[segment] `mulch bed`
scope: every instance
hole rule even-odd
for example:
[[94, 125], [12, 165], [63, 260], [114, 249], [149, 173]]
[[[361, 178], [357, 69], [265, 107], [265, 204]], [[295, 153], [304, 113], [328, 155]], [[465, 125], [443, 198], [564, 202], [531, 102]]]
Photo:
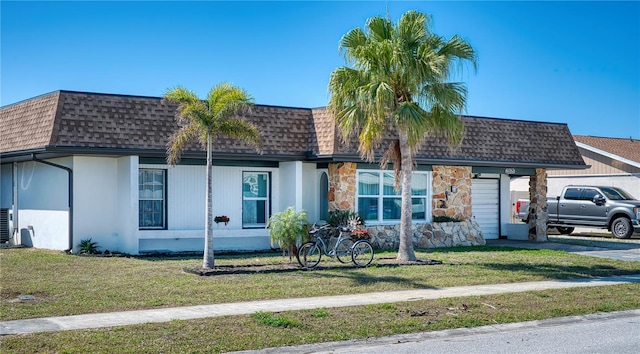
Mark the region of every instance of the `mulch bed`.
[[[210, 276], [236, 274], [283, 273], [301, 271], [313, 271], [333, 269], [347, 269], [360, 268], [352, 263], [343, 264], [336, 262], [321, 262], [315, 268], [307, 269], [300, 266], [296, 261], [289, 263], [262, 265], [244, 265], [240, 266], [232, 265], [223, 265], [212, 268], [205, 268], [199, 267], [193, 268], [187, 267], [183, 267], [184, 272], [201, 276]], [[384, 267], [415, 266], [436, 265], [442, 264], [442, 261], [436, 260], [423, 260], [400, 262], [393, 258], [380, 258], [373, 261], [369, 266]]]

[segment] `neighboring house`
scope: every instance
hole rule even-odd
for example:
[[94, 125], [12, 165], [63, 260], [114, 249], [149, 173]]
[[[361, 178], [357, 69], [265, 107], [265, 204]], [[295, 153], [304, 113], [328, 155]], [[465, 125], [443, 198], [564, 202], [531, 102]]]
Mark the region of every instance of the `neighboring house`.
[[[640, 140], [635, 140], [631, 138], [614, 138], [574, 135], [573, 137], [580, 152], [585, 162], [590, 167], [582, 170], [554, 170], [548, 172], [548, 196], [555, 196], [561, 193], [564, 186], [572, 184], [577, 185], [595, 185], [621, 187], [640, 200]], [[519, 178], [512, 182], [512, 191], [520, 191], [522, 196], [528, 189], [528, 179]]]
[[[166, 165], [165, 152], [170, 136], [176, 130], [175, 105], [160, 98], [65, 91], [57, 91], [0, 108], [0, 207], [11, 220], [3, 229], [16, 242], [41, 248], [64, 250], [73, 248], [83, 239], [90, 238], [105, 250], [129, 253], [199, 251], [203, 250], [205, 182], [204, 151], [195, 145], [184, 154], [181, 162], [175, 168]], [[214, 233], [214, 249], [219, 250], [259, 250], [271, 248], [265, 224], [271, 215], [289, 206], [306, 210], [312, 222], [325, 217], [330, 209], [350, 209], [358, 211], [374, 234], [374, 244], [380, 248], [397, 248], [400, 196], [393, 190], [393, 171], [381, 171], [379, 165], [364, 163], [357, 152], [357, 140], [343, 145], [328, 110], [257, 105], [243, 118], [259, 126], [265, 149], [261, 155], [242, 142], [218, 136], [214, 145], [214, 214], [231, 217], [228, 225], [220, 223]], [[463, 117], [465, 136], [460, 147], [450, 147], [441, 138], [429, 137], [417, 152], [413, 189], [414, 244], [419, 247], [431, 247], [482, 244], [484, 240], [506, 236], [510, 215], [509, 183], [512, 176], [530, 176], [537, 190], [543, 193], [547, 169], [582, 169], [586, 166], [565, 124], [473, 117]], [[463, 221], [459, 223], [432, 223], [433, 216], [447, 216]], [[546, 240], [546, 231], [539, 231], [532, 239]]]

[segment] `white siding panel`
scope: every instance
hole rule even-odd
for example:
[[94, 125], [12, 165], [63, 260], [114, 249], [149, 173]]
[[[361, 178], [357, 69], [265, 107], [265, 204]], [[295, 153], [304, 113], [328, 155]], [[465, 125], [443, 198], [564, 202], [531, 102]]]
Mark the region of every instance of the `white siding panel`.
[[[206, 194], [205, 190], [206, 182], [206, 166], [186, 166], [180, 165], [173, 167], [168, 167], [164, 165], [141, 165], [140, 168], [167, 168], [168, 174], [167, 182], [168, 224], [168, 230], [204, 230]], [[271, 172], [271, 182], [272, 212], [278, 211], [278, 170], [274, 168], [246, 167], [233, 167], [213, 166], [213, 215], [225, 215], [231, 218], [226, 230], [242, 230], [242, 171], [255, 172]]]
[[214, 169], [213, 186], [213, 208], [214, 216], [219, 215], [225, 215], [230, 217], [230, 221], [227, 228], [233, 230], [242, 230], [242, 172], [247, 168], [235, 167], [216, 167]]
[[[156, 251], [202, 251], [204, 243], [205, 199], [206, 167], [180, 165], [173, 167], [162, 165], [140, 165], [141, 168], [167, 169], [167, 178], [168, 230], [138, 230], [139, 248], [141, 253]], [[277, 212], [279, 184], [278, 168], [248, 167], [235, 167], [213, 166], [213, 215], [227, 215], [231, 219], [228, 225], [214, 225], [214, 250], [264, 250], [270, 248], [268, 230], [264, 229], [242, 229], [242, 172], [271, 172], [272, 211]]]
[[205, 215], [204, 211], [206, 198], [205, 190], [206, 184], [206, 168], [203, 166], [179, 166], [167, 168], [167, 206], [168, 210], [167, 221], [167, 228], [170, 230], [183, 230], [204, 229]]
[[472, 210], [473, 218], [479, 225], [483, 233], [485, 239], [498, 239], [499, 235], [499, 205], [498, 190], [499, 180], [495, 179], [474, 179], [472, 182]]

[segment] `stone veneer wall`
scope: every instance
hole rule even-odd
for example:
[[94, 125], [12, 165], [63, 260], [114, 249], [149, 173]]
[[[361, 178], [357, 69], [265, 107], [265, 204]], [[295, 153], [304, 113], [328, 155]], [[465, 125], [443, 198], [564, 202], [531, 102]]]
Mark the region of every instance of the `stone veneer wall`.
[[[471, 167], [461, 166], [433, 166], [433, 215], [447, 216], [460, 220], [460, 222], [430, 223], [412, 225], [414, 248], [431, 248], [482, 245], [486, 243], [479, 226], [476, 222], [471, 220]], [[329, 210], [355, 210], [356, 186], [356, 163], [344, 162], [346, 163], [330, 163], [328, 167], [329, 191], [328, 195], [329, 203]], [[372, 234], [371, 241], [376, 249], [398, 250], [399, 246], [400, 223], [393, 225], [375, 225], [365, 227]], [[457, 192], [451, 192], [451, 185], [456, 186]]]
[[329, 184], [328, 201], [328, 205], [329, 211], [338, 210], [350, 210], [355, 211], [356, 181], [356, 172], [357, 164], [352, 162], [344, 162], [342, 163], [330, 163], [328, 167], [328, 180]]
[[[472, 215], [471, 198], [472, 168], [469, 166], [433, 166], [433, 197], [432, 202], [433, 216], [447, 216], [462, 221], [471, 219]], [[456, 191], [452, 192], [452, 187], [455, 187]]]
[[[449, 222], [425, 224], [414, 224], [412, 227], [414, 248], [430, 248], [483, 245], [486, 243], [479, 225], [474, 221], [464, 221], [460, 222]], [[399, 238], [400, 224], [396, 225], [385, 225], [369, 226], [365, 228], [372, 234], [371, 241], [375, 249], [393, 250], [397, 250], [399, 246]]]
[[547, 210], [547, 176], [546, 169], [537, 168], [535, 176], [530, 176], [529, 191], [530, 198], [529, 213], [529, 232], [528, 237], [530, 241], [539, 242], [545, 242], [548, 240], [547, 233], [547, 223], [548, 219]]

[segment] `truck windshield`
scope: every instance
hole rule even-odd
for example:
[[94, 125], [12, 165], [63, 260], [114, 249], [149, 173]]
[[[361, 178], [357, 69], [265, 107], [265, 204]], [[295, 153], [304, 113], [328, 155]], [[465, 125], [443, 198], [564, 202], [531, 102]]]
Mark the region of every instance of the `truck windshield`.
[[608, 199], [613, 200], [634, 200], [635, 198], [625, 191], [621, 189], [617, 188], [609, 187], [605, 187], [607, 188], [601, 188], [601, 191], [605, 194]]

